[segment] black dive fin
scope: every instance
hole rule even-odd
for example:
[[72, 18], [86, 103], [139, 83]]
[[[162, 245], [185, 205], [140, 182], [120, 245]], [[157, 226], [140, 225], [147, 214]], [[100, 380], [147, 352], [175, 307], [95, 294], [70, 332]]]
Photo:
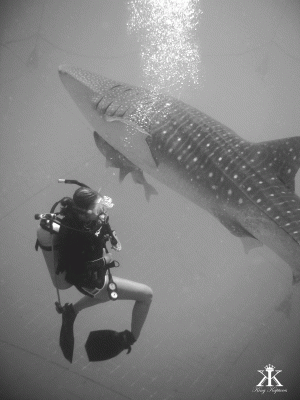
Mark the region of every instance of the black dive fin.
[[73, 335], [63, 334], [61, 330], [60, 339], [60, 346], [64, 356], [70, 363], [72, 363], [74, 346], [74, 337]]
[[85, 346], [89, 361], [102, 361], [110, 359], [120, 354], [123, 350], [127, 349], [127, 355], [131, 350], [131, 344], [133, 344], [135, 340], [131, 332], [127, 331], [119, 332], [121, 333], [111, 330], [101, 330], [90, 332], [89, 336], [86, 342]]
[[72, 305], [66, 304], [62, 309], [62, 327], [61, 327], [59, 343], [64, 356], [70, 363], [72, 363], [74, 347], [74, 339], [73, 326], [76, 315]]

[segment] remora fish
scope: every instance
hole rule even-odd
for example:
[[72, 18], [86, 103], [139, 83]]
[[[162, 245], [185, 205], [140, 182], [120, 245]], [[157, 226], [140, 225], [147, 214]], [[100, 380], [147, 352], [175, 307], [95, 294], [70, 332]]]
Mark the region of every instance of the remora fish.
[[142, 170], [135, 165], [123, 155], [115, 149], [108, 143], [96, 132], [94, 132], [94, 139], [97, 146], [100, 151], [106, 159], [106, 167], [110, 167], [119, 168], [119, 181], [122, 182], [127, 174], [131, 173], [134, 182], [143, 185], [145, 192], [145, 196], [148, 202], [151, 195], [157, 195], [158, 193], [154, 187], [147, 182], [145, 178]]
[[240, 138], [235, 132], [198, 110], [170, 96], [152, 93], [145, 89], [124, 84], [75, 67], [60, 67], [59, 72], [61, 80], [80, 109], [95, 129], [104, 133], [105, 140], [137, 166], [212, 214], [235, 236], [248, 239], [265, 244], [290, 265], [296, 275], [300, 273], [300, 199], [294, 192], [294, 179], [300, 164], [300, 138], [296, 137], [259, 143], [251, 143]]

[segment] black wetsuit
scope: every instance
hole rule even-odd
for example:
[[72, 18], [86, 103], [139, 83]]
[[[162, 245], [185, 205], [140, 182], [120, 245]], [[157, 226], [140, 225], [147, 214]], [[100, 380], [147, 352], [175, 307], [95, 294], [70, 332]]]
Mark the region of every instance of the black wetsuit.
[[[106, 242], [112, 233], [109, 223], [102, 223], [98, 221], [92, 221], [89, 226], [77, 218], [75, 214], [70, 214], [63, 219], [59, 234], [58, 245], [58, 265], [57, 272], [61, 272], [66, 271], [65, 280], [74, 285], [81, 291], [82, 287], [93, 288], [97, 287], [101, 288], [104, 284], [105, 277], [107, 269], [103, 260], [103, 248], [106, 248]], [[94, 260], [100, 260], [95, 262]]]

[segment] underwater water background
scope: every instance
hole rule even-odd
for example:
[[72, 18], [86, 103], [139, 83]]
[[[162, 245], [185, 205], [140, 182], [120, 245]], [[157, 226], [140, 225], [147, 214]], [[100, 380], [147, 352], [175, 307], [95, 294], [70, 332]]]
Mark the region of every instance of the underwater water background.
[[[18, 400], [129, 399], [136, 400], [257, 399], [261, 394], [253, 390], [262, 378], [258, 371], [270, 363], [283, 372], [277, 376], [287, 393], [263, 393], [264, 398], [294, 399], [299, 390], [300, 320], [300, 287], [292, 284], [291, 268], [265, 247], [244, 252], [241, 242], [209, 214], [146, 174], [146, 179], [159, 192], [147, 202], [141, 185], [135, 184], [129, 175], [120, 185], [117, 169], [105, 168], [105, 160], [94, 144], [93, 130], [75, 105], [58, 78], [58, 66], [64, 63], [80, 67], [129, 84], [155, 87], [177, 97], [225, 124], [246, 140], [257, 142], [299, 135], [300, 117], [300, 2], [290, 0], [256, 0], [146, 1], [104, 0], [78, 1], [24, 1], [1, 1], [0, 24], [0, 271], [0, 399]], [[56, 294], [41, 253], [34, 250], [37, 224], [33, 217], [35, 213], [48, 212], [55, 201], [74, 192], [74, 186], [57, 184], [57, 178], [77, 179], [113, 198], [115, 206], [110, 212], [110, 220], [124, 247], [115, 257], [122, 264], [116, 275], [148, 284], [154, 291], [153, 303], [141, 335], [128, 356], [124, 352], [116, 358], [102, 363], [88, 363], [84, 347], [89, 331], [99, 329], [129, 330], [133, 302], [112, 302], [83, 310], [76, 319], [74, 360], [71, 365], [63, 358], [58, 343], [61, 320], [55, 309]], [[77, 301], [82, 295], [72, 288], [61, 293], [63, 303]], [[295, 192], [300, 193], [298, 174]]]

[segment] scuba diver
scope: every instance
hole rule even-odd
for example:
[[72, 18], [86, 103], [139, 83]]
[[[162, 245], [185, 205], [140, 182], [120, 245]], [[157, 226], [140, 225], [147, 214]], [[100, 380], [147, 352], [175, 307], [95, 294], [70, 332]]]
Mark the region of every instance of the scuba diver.
[[[147, 316], [152, 300], [152, 289], [146, 285], [125, 279], [111, 276], [110, 268], [118, 267], [118, 262], [113, 260], [112, 254], [107, 250], [106, 244], [110, 240], [112, 250], [121, 251], [121, 244], [114, 231], [110, 227], [107, 209], [113, 207], [113, 203], [109, 197], [101, 195], [96, 191], [77, 181], [69, 180], [59, 180], [68, 183], [75, 183], [80, 186], [75, 192], [72, 199], [67, 197], [56, 203], [53, 208], [59, 204], [63, 205], [60, 213], [54, 214], [37, 214], [41, 220], [40, 235], [38, 229], [38, 239], [36, 248], [41, 247], [45, 257], [49, 255], [49, 248], [43, 243], [41, 233], [55, 237], [55, 245], [50, 246], [50, 250], [55, 251], [56, 257], [52, 258], [52, 263], [55, 268], [55, 277], [52, 276], [53, 284], [63, 277], [64, 285], [55, 284], [58, 293], [59, 303], [56, 303], [57, 311], [62, 314], [62, 325], [60, 333], [60, 346], [66, 359], [71, 362], [73, 357], [74, 341], [73, 325], [78, 313], [86, 308], [113, 300], [135, 300], [132, 312], [131, 329], [120, 332], [105, 330], [91, 332], [85, 346], [90, 361], [102, 361], [116, 356], [123, 350], [127, 349], [127, 355], [131, 350], [131, 346], [138, 338]], [[67, 303], [61, 307], [58, 288], [67, 288], [73, 285], [85, 296], [74, 304]], [[49, 260], [46, 260], [48, 268], [50, 273]], [[57, 218], [58, 214], [62, 215], [61, 219]]]

